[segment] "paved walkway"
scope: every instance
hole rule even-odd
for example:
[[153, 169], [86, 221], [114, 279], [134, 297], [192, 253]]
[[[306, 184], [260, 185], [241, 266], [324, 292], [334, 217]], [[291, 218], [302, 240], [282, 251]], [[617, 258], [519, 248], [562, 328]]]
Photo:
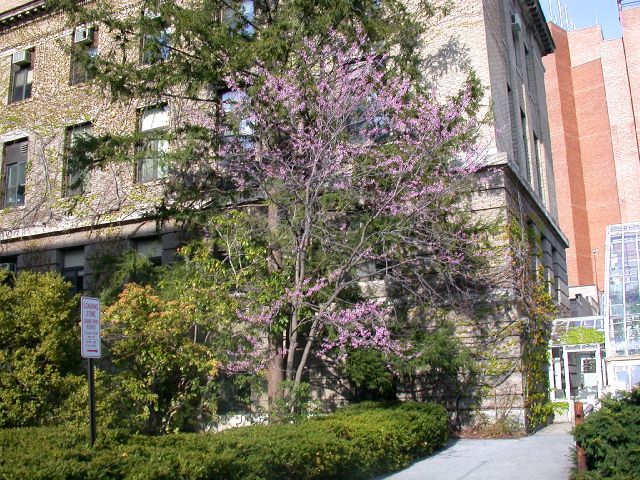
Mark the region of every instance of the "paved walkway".
[[426, 459], [415, 463], [403, 471], [380, 478], [387, 480], [567, 480], [574, 464], [573, 457], [574, 440], [570, 432], [571, 424], [554, 424], [543, 429], [529, 437], [518, 439], [503, 439], [493, 440], [463, 439], [452, 441], [448, 447]]

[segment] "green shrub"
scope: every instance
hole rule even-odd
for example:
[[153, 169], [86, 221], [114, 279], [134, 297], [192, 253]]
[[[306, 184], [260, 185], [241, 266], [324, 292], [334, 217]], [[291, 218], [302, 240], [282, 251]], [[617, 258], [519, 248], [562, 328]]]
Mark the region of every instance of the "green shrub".
[[394, 375], [388, 367], [388, 361], [384, 354], [376, 349], [361, 348], [351, 351], [344, 365], [344, 374], [354, 388], [353, 399], [359, 401], [364, 399], [383, 400], [396, 398], [396, 390], [394, 382]]
[[640, 389], [636, 389], [619, 400], [610, 399], [604, 400], [602, 409], [589, 415], [583, 424], [576, 427], [575, 432], [576, 442], [584, 448], [587, 458], [589, 473], [578, 478], [591, 479], [608, 478], [622, 480], [640, 479]]
[[60, 407], [82, 382], [79, 369], [81, 365], [77, 299], [71, 295], [68, 284], [56, 273], [43, 274], [25, 271], [20, 274], [11, 285], [0, 284], [0, 427], [38, 425], [51, 421]]
[[259, 425], [234, 429], [219, 433], [203, 434], [180, 433], [154, 437], [126, 434], [116, 431], [101, 435], [93, 451], [86, 446], [86, 431], [61, 427], [31, 428], [0, 430], [0, 478], [11, 479], [31, 478], [36, 479], [223, 479], [227, 480], [288, 479], [360, 479], [402, 468], [415, 458], [426, 455], [445, 444], [448, 437], [448, 415], [442, 407], [426, 404], [369, 404], [341, 410], [335, 414], [306, 420], [296, 424]]

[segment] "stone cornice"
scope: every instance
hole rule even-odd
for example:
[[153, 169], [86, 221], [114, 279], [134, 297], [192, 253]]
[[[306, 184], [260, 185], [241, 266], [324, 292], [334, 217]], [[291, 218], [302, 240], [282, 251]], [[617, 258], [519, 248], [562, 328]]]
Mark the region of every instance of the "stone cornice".
[[33, 0], [31, 1], [27, 1], [23, 4], [4, 12], [0, 13], [0, 30], [7, 28], [17, 23], [35, 16], [43, 14], [46, 10], [45, 5], [45, 0]]
[[541, 6], [539, 0], [520, 0], [524, 12], [528, 12], [531, 18], [534, 29], [535, 36], [540, 46], [542, 55], [544, 56], [553, 53], [555, 49], [555, 44], [548, 26]]

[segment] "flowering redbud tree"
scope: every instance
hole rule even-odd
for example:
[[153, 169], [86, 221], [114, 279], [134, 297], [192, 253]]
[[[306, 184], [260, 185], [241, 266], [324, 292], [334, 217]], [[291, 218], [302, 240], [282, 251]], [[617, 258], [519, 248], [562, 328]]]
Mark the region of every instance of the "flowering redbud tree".
[[[482, 156], [475, 142], [478, 123], [474, 117], [477, 106], [472, 82], [455, 97], [444, 98], [396, 72], [391, 59], [369, 47], [363, 34], [355, 44], [336, 32], [324, 39], [308, 38], [299, 54], [275, 73], [260, 64], [251, 73], [227, 78], [231, 91], [222, 97], [223, 120], [219, 133], [221, 141], [216, 168], [218, 174], [229, 179], [229, 193], [212, 216], [206, 233], [225, 253], [224, 260], [229, 266], [240, 265], [247, 256], [245, 249], [225, 248], [240, 233], [265, 247], [265, 276], [279, 279], [269, 283], [247, 274], [237, 284], [238, 330], [248, 334], [249, 346], [237, 352], [237, 362], [229, 363], [229, 370], [240, 371], [270, 360], [272, 369], [283, 373], [281, 380], [302, 382], [312, 358], [341, 360], [354, 348], [373, 348], [392, 355], [411, 355], [410, 332], [427, 321], [412, 313], [418, 305], [434, 309], [466, 306], [486, 283], [481, 260], [485, 229], [469, 215], [468, 195]], [[234, 228], [218, 228], [224, 218], [234, 214]], [[270, 293], [255, 294], [256, 287], [270, 283]], [[250, 213], [239, 217], [238, 209]]]

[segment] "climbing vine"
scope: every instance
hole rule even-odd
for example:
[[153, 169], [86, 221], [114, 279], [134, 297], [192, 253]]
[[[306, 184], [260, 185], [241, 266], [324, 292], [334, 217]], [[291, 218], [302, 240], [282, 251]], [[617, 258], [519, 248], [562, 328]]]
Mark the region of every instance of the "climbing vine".
[[[527, 429], [532, 430], [546, 422], [549, 416], [553, 414], [553, 406], [549, 397], [550, 386], [547, 370], [549, 362], [549, 343], [553, 318], [557, 312], [557, 308], [543, 281], [537, 280], [533, 286], [533, 290], [528, 307], [528, 319], [523, 330], [523, 352], [521, 360], [521, 368], [525, 383], [525, 406], [527, 413]], [[537, 278], [541, 278], [540, 271]]]
[[527, 232], [518, 222], [512, 221], [510, 226], [513, 254], [512, 260], [519, 279], [516, 283], [517, 296], [521, 304], [523, 317], [520, 327], [520, 336], [522, 343], [522, 352], [520, 360], [520, 367], [524, 383], [524, 405], [526, 413], [526, 428], [530, 431], [545, 423], [553, 413], [553, 405], [549, 396], [550, 387], [548, 378], [549, 346], [553, 319], [558, 315], [558, 307], [549, 291], [544, 267], [541, 262], [542, 258], [541, 239], [532, 223]]

